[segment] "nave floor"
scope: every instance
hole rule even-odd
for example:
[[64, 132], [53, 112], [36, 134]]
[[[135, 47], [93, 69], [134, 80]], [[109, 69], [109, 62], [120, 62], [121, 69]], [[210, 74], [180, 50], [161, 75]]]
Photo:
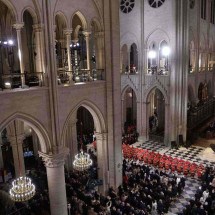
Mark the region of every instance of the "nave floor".
[[[192, 146], [187, 149], [186, 148], [172, 149], [170, 147], [166, 147], [163, 143], [161, 143], [154, 141], [150, 140], [143, 143], [138, 142], [133, 145], [137, 147], [157, 152], [168, 155], [174, 157], [181, 158], [181, 159], [196, 163], [197, 164], [202, 164], [205, 166], [215, 166], [215, 154], [213, 151], [209, 151], [209, 148], [206, 148], [198, 146]], [[184, 207], [188, 204], [189, 200], [193, 198], [195, 195], [196, 191], [200, 185], [201, 181], [195, 178], [187, 177], [185, 188], [182, 194], [178, 197], [176, 201], [172, 203], [169, 209], [168, 215], [176, 215], [181, 212], [182, 212]], [[207, 149], [211, 155], [210, 156], [204, 155], [204, 153], [207, 153]], [[214, 157], [212, 160], [206, 158]]]

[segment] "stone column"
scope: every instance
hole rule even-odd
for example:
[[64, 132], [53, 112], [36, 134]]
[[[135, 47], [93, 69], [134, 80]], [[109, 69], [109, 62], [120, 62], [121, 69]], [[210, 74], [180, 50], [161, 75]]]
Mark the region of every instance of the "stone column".
[[72, 66], [71, 55], [70, 51], [71, 39], [72, 29], [66, 29], [65, 28], [64, 33], [66, 36], [66, 42], [67, 54], [68, 68], [69, 73], [70, 71], [69, 77], [70, 75], [70, 83], [72, 80]]
[[44, 46], [43, 35], [43, 31], [44, 25], [42, 24], [35, 24], [34, 26], [33, 24], [33, 29], [35, 36], [35, 41], [36, 49], [35, 47], [36, 55], [36, 59], [35, 63], [36, 67], [36, 72], [39, 72], [40, 74], [39, 78], [40, 78], [42, 85], [44, 85], [44, 80], [43, 73], [45, 72], [45, 68], [44, 51]]
[[67, 52], [68, 66], [69, 71], [72, 71], [72, 64], [70, 51], [71, 39], [72, 29], [66, 29], [65, 28], [64, 33], [66, 36], [66, 46]]
[[139, 134], [139, 138], [137, 138], [142, 140], [142, 111], [141, 110], [142, 106], [140, 101], [137, 101], [137, 122], [136, 123], [137, 131]]
[[17, 34], [17, 38], [18, 52], [19, 61], [20, 65], [21, 78], [22, 88], [25, 84], [24, 68], [23, 56], [22, 58], [23, 53], [22, 50], [21, 33], [21, 29], [24, 27], [24, 23], [17, 23], [12, 26], [16, 29]]
[[70, 152], [69, 157], [68, 155], [67, 166], [68, 170], [71, 170], [73, 167], [73, 163], [75, 155], [78, 153], [78, 148], [77, 135], [77, 131], [76, 127], [77, 119], [76, 119], [71, 122], [69, 122], [66, 134], [66, 146], [69, 148]]
[[99, 193], [100, 191], [103, 195], [107, 191], [109, 184], [108, 164], [107, 153], [107, 133], [95, 133], [96, 138], [97, 154], [98, 172], [98, 178], [103, 180], [103, 185], [99, 187]]
[[12, 148], [13, 157], [14, 163], [15, 173], [16, 177], [25, 176], [25, 166], [23, 152], [23, 145], [24, 135], [19, 135], [17, 136], [8, 136], [9, 141]]
[[101, 32], [97, 32], [96, 31], [95, 36], [96, 44], [95, 42], [96, 48], [96, 69], [104, 69], [104, 32], [100, 31]]
[[87, 61], [87, 70], [90, 70], [90, 47], [89, 40], [90, 38], [89, 37], [91, 33], [92, 32], [86, 31], [83, 32], [83, 33], [85, 37], [86, 41], [86, 47]]
[[149, 102], [143, 102], [142, 105], [142, 110], [144, 114], [143, 113], [142, 124], [142, 140], [144, 141], [148, 140], [149, 136], [149, 119], [150, 113], [149, 115], [150, 111], [150, 106]]
[[54, 153], [44, 154], [46, 153], [39, 152], [39, 156], [41, 156], [43, 160], [46, 167], [48, 184], [49, 194], [50, 206], [51, 214], [54, 215], [59, 215], [59, 214], [63, 215], [67, 215], [67, 202], [66, 193], [65, 182], [64, 167], [64, 163], [65, 159], [69, 152], [69, 148], [60, 148], [58, 147], [55, 151]]
[[32, 135], [33, 145], [33, 152], [36, 157], [38, 157], [39, 145], [39, 140], [37, 135], [35, 131], [32, 131]]

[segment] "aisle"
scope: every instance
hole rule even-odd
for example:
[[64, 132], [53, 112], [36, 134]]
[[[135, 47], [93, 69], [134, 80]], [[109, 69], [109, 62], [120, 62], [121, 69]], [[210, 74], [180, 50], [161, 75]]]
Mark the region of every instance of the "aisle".
[[169, 209], [168, 215], [174, 215], [178, 214], [178, 213], [183, 211], [183, 207], [184, 209], [187, 204], [188, 204], [190, 199], [192, 199], [195, 195], [196, 191], [200, 185], [202, 183], [199, 180], [191, 178], [186, 178], [185, 188], [182, 193], [181, 196], [177, 197], [177, 200], [171, 204], [170, 208]]

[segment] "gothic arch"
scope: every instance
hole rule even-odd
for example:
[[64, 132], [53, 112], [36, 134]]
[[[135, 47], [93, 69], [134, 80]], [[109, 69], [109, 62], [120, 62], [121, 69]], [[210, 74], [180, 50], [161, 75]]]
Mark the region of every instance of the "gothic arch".
[[60, 18], [64, 21], [66, 26], [68, 26], [68, 20], [65, 14], [61, 11], [57, 11], [54, 16], [54, 23], [56, 26], [56, 20], [55, 19], [57, 15], [61, 17]]
[[138, 98], [138, 93], [134, 88], [134, 87], [129, 84], [127, 84], [121, 91], [121, 99], [124, 99], [126, 91], [127, 91], [127, 89], [131, 88], [135, 93], [136, 98]]
[[85, 17], [80, 11], [76, 11], [72, 16], [70, 21], [70, 25], [72, 28], [72, 22], [75, 15], [76, 15], [80, 18], [82, 25], [83, 30], [87, 30], [88, 28], [87, 22]]
[[148, 35], [145, 40], [145, 44], [147, 48], [149, 44], [151, 44], [152, 41], [156, 41], [154, 42], [159, 43], [159, 41], [164, 40], [169, 44], [170, 44], [170, 38], [166, 31], [162, 30], [164, 29], [157, 28], [153, 30], [148, 34]]
[[82, 100], [84, 101], [79, 102], [72, 110], [68, 116], [64, 124], [62, 133], [61, 137], [62, 143], [65, 147], [65, 141], [66, 131], [69, 124], [69, 122], [76, 120], [77, 115], [77, 111], [80, 106], [84, 107], [90, 112], [93, 117], [94, 123], [95, 128], [97, 133], [105, 133], [106, 131], [106, 127], [104, 118], [101, 112], [97, 106], [90, 101], [86, 100]]
[[1, 0], [10, 10], [12, 13], [11, 14], [13, 15], [16, 22], [18, 21], [18, 15], [16, 10], [14, 6], [10, 1], [6, 0]]
[[135, 34], [134, 34], [130, 32], [127, 32], [123, 35], [122, 36], [120, 40], [120, 44], [121, 48], [124, 44], [127, 44], [128, 48], [129, 47], [134, 43], [135, 43], [137, 47], [137, 51], [138, 51], [140, 46], [139, 45], [138, 40]]
[[145, 96], [143, 100], [145, 103], [147, 102], [150, 94], [153, 90], [157, 88], [158, 89], [160, 90], [163, 95], [165, 100], [165, 104], [169, 104], [169, 99], [167, 94], [165, 90], [166, 89], [163, 89], [160, 85], [156, 84], [158, 85], [153, 85], [146, 90], [145, 92]]
[[24, 13], [25, 11], [29, 12], [32, 17], [34, 25], [35, 24], [36, 24], [40, 22], [40, 20], [39, 22], [40, 18], [33, 8], [29, 6], [28, 6], [24, 8], [21, 13], [21, 22], [24, 22], [24, 18], [22, 17], [24, 17]]
[[17, 112], [8, 117], [0, 123], [0, 132], [9, 124], [14, 120], [18, 120], [22, 121], [32, 128], [33, 128], [36, 133], [37, 133], [39, 140], [41, 148], [41, 151], [44, 153], [49, 153], [51, 149], [51, 144], [50, 139], [47, 132], [40, 122], [31, 116], [26, 114]]

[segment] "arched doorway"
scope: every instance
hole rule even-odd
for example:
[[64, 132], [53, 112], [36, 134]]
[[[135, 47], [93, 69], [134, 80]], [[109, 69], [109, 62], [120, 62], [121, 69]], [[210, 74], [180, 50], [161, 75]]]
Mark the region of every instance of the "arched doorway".
[[122, 142], [126, 144], [132, 144], [136, 142], [138, 138], [137, 127], [137, 101], [136, 92], [130, 87], [126, 87], [128, 88], [125, 88], [122, 94], [122, 131], [123, 135]]
[[165, 107], [165, 101], [164, 96], [161, 91], [157, 88], [155, 88], [148, 94], [147, 101], [147, 106], [148, 104], [147, 113], [147, 119], [149, 139], [158, 141], [163, 142], [164, 142], [165, 130], [165, 116], [166, 112]]
[[[64, 129], [62, 136], [64, 144], [70, 149], [70, 155], [68, 159], [67, 167], [70, 171], [73, 167], [74, 156], [78, 153], [78, 142], [80, 142], [80, 137], [81, 135], [83, 140], [83, 135], [87, 136], [86, 133], [91, 133], [88, 138], [88, 140], [84, 140], [87, 144], [91, 142], [90, 138], [96, 138], [96, 150], [98, 175], [98, 179], [102, 179], [102, 186], [99, 186], [99, 190], [104, 193], [107, 189], [108, 184], [107, 183], [108, 174], [107, 173], [108, 169], [107, 150], [107, 137], [106, 128], [103, 117], [99, 109], [92, 103], [87, 101], [83, 101], [72, 110], [65, 124]], [[88, 147], [86, 145], [85, 149]], [[94, 136], [93, 134], [94, 131]]]

